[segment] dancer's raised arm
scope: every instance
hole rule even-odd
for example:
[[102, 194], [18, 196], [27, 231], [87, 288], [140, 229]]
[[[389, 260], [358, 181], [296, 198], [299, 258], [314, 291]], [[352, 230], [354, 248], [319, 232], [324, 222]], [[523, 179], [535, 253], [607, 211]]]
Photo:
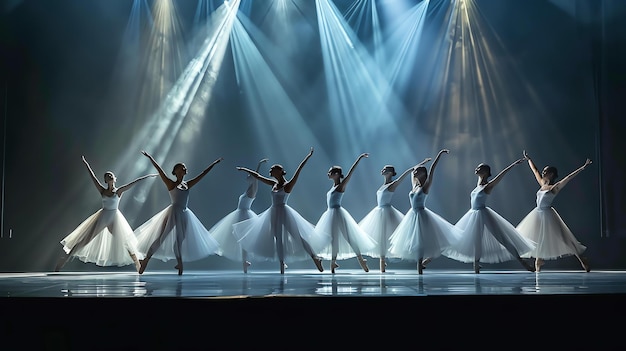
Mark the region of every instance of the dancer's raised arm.
[[312, 155], [314, 151], [313, 147], [311, 147], [309, 152], [301, 162], [294, 173], [293, 177], [288, 181], [286, 182], [284, 186], [285, 192], [290, 193], [298, 178], [301, 171], [301, 170], [306, 163]]
[[105, 187], [101, 184], [87, 161], [84, 156], [82, 156], [82, 160], [86, 167], [92, 180], [92, 181], [100, 193], [102, 193], [105, 189]]
[[580, 167], [566, 176], [561, 180], [555, 183], [551, 190], [553, 193], [557, 193], [572, 179], [583, 170], [590, 164], [593, 162], [588, 158], [587, 158], [584, 164]]
[[126, 184], [119, 187], [117, 191], [117, 192], [120, 197], [122, 193], [129, 189], [133, 186], [138, 182], [142, 180], [151, 177], [155, 177], [159, 175], [157, 174], [149, 174], [139, 177], [132, 181]]
[[527, 153], [525, 149], [523, 152], [523, 156], [528, 162], [528, 164], [535, 177], [536, 180], [540, 186], [544, 185], [542, 177], [539, 171], [534, 163], [530, 157]]
[[350, 168], [348, 172], [344, 178], [340, 183], [337, 188], [337, 191], [343, 192], [349, 181], [350, 180], [354, 170], [360, 161], [361, 159], [369, 157], [369, 153], [363, 153], [359, 155]]
[[263, 176], [256, 171], [250, 169], [245, 167], [240, 167], [239, 165], [236, 169], [247, 173], [251, 176], [259, 180], [268, 185], [272, 186], [276, 184], [276, 180]]
[[428, 179], [427, 177], [425, 184], [422, 185], [423, 191], [427, 194], [432, 183], [434, 171], [435, 171], [436, 167], [439, 162], [441, 156], [445, 153], [449, 153], [449, 150], [445, 149], [443, 149], [439, 151], [430, 167]]
[[169, 190], [173, 189], [176, 185], [176, 183], [166, 175], [162, 168], [150, 154], [143, 150], [142, 149], [141, 153], [148, 158], [154, 167], [158, 172], [162, 180], [165, 184], [168, 190]]
[[519, 164], [526, 160], [526, 158], [520, 158], [512, 163], [495, 176], [494, 178], [487, 183], [485, 187], [485, 191], [486, 193], [490, 193], [495, 186], [500, 182], [504, 175], [510, 171], [514, 166]]
[[[258, 179], [249, 173], [247, 175], [247, 180], [248, 178], [250, 184], [249, 185], [246, 191], [246, 196], [250, 198], [255, 198], [258, 190]], [[265, 158], [259, 161], [256, 168], [255, 172], [259, 172], [261, 164], [262, 164], [268, 161], [268, 160], [269, 159]]]
[[214, 161], [206, 168], [199, 174], [195, 177], [187, 182], [188, 187], [190, 188], [192, 187], [200, 181], [215, 165], [223, 160], [223, 156]]

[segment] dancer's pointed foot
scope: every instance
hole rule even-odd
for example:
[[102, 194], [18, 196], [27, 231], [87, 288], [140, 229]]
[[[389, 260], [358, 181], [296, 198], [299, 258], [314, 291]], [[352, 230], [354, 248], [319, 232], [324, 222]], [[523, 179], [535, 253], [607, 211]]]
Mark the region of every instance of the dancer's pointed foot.
[[369, 272], [369, 269], [367, 265], [367, 260], [362, 258], [359, 258], [358, 260], [361, 267], [365, 272]]
[[67, 256], [64, 256], [60, 257], [55, 267], [54, 272], [59, 272], [65, 264], [68, 258]]
[[587, 258], [585, 257], [581, 257], [581, 262], [583, 267], [586, 272], [590, 272], [590, 266]]
[[149, 260], [150, 259], [146, 258], [142, 260], [139, 260], [140, 264], [140, 267], [138, 271], [139, 274], [143, 274], [147, 266]]
[[536, 272], [540, 272], [541, 270], [541, 268], [544, 264], [544, 260], [540, 258], [536, 258], [535, 261], [535, 268]]
[[335, 269], [338, 268], [339, 268], [339, 266], [334, 259], [331, 263], [331, 273], [334, 274], [335, 274]]
[[474, 272], [477, 274], [479, 274], [482, 267], [477, 260], [475, 263], [474, 261]]
[[243, 264], [243, 272], [246, 273], [248, 272], [248, 267], [252, 264], [248, 261], [244, 261]]
[[137, 261], [139, 260], [135, 261], [135, 265], [137, 272], [139, 272], [141, 268], [141, 265], [139, 261]]
[[422, 262], [422, 269], [425, 269], [427, 264], [429, 264], [432, 260], [433, 259], [429, 257], [425, 259]]
[[178, 264], [174, 267], [174, 268], [178, 270], [178, 275], [182, 275], [183, 273], [183, 265], [184, 264], [180, 263]]
[[324, 271], [322, 264], [322, 259], [319, 257], [314, 257], [312, 258], [314, 262], [314, 263], [319, 271], [322, 272]]

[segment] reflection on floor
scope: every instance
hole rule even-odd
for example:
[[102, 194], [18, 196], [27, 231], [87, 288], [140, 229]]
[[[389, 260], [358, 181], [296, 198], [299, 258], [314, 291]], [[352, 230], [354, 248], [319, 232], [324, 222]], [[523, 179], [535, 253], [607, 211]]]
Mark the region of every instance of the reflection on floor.
[[0, 290], [5, 297], [182, 297], [227, 298], [281, 296], [360, 296], [379, 297], [392, 296], [399, 297], [445, 295], [455, 296], [474, 295], [551, 295], [574, 294], [626, 294], [626, 271], [596, 271], [588, 273], [580, 271], [546, 271], [535, 273], [517, 270], [487, 270], [477, 274], [465, 271], [432, 270], [422, 275], [410, 270], [381, 273], [374, 272], [366, 273], [359, 270], [344, 270], [337, 274], [320, 273], [309, 270], [292, 270], [283, 275], [273, 271], [257, 271], [246, 274], [234, 271], [187, 271], [180, 277], [173, 271], [152, 271], [139, 275], [133, 272], [104, 272], [8, 273], [0, 274]]
[[[302, 349], [319, 349], [332, 339], [334, 348], [372, 347], [375, 340], [392, 338], [388, 346], [416, 345], [416, 337], [420, 336], [419, 345], [447, 349], [477, 345], [467, 342], [479, 335], [514, 335], [506, 349], [529, 348], [528, 342], [517, 343], [519, 338], [535, 338], [545, 332], [553, 337], [542, 336], [542, 347], [597, 348], [600, 336], [603, 344], [622, 336], [620, 317], [625, 313], [626, 271], [545, 271], [534, 273], [518, 270], [484, 270], [479, 274], [456, 270], [429, 270], [422, 275], [412, 270], [397, 270], [384, 273], [345, 269], [335, 275], [308, 270], [289, 269], [284, 276], [275, 271], [256, 271], [246, 274], [235, 271], [187, 271], [180, 277], [173, 271], [150, 271], [140, 275], [133, 272], [108, 272], [8, 273], [0, 274], [1, 312], [0, 339], [18, 344], [20, 349], [91, 350], [157, 349], [162, 350], [211, 349], [215, 340], [222, 340], [229, 349], [240, 349], [247, 345], [257, 348]], [[283, 344], [294, 335], [305, 339], [303, 345]], [[444, 339], [439, 334], [442, 329], [454, 333]], [[567, 336], [557, 337], [562, 328], [568, 328]]]

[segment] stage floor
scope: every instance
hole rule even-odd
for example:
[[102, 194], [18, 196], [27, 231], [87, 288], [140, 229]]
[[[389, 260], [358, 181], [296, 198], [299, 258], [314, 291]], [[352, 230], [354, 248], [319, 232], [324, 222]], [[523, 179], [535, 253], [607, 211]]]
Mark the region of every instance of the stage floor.
[[[515, 270], [484, 270], [479, 274], [464, 270], [426, 270], [422, 276], [411, 270], [392, 270], [385, 273], [345, 269], [336, 274], [289, 268], [283, 276], [279, 272], [255, 270], [251, 272], [187, 270], [181, 277], [173, 270], [164, 271], [152, 270], [140, 275], [132, 271], [0, 273], [0, 337], [6, 345], [16, 345], [19, 349], [58, 350], [97, 350], [202, 350], [220, 346], [229, 349], [253, 348], [274, 349], [279, 342], [285, 349], [318, 350], [332, 339], [332, 348], [366, 348], [379, 343], [397, 348], [421, 346], [438, 349], [453, 349], [478, 345], [467, 342], [479, 336], [512, 336], [506, 350], [525, 349], [536, 339], [545, 347], [597, 349], [598, 345], [621, 341], [626, 291], [626, 271], [599, 270], [588, 272], [547, 270], [537, 273]], [[520, 337], [528, 340], [518, 343]]]
[[396, 270], [383, 273], [372, 271], [367, 273], [360, 270], [345, 269], [334, 275], [326, 272], [316, 272], [308, 270], [289, 270], [283, 275], [275, 271], [255, 271], [246, 273], [234, 271], [185, 271], [181, 277], [174, 271], [148, 271], [141, 275], [131, 271], [117, 272], [50, 272], [28, 273], [0, 273], [0, 291], [3, 297], [71, 298], [76, 297], [136, 297], [215, 298], [278, 297], [282, 296], [317, 297], [340, 296], [389, 297], [443, 296], [492, 295], [511, 295], [626, 294], [626, 271], [548, 271], [534, 273], [518, 270], [482, 270], [480, 274], [464, 270], [426, 270], [422, 276], [411, 270]]

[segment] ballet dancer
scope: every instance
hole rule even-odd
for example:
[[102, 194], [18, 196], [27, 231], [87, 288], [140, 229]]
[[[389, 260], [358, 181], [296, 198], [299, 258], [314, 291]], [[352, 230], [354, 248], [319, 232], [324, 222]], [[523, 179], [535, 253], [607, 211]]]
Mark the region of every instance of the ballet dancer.
[[539, 272], [545, 260], [555, 260], [560, 258], [574, 255], [578, 260], [585, 271], [589, 272], [590, 268], [587, 258], [581, 255], [587, 248], [578, 241], [572, 232], [552, 205], [555, 198], [565, 185], [590, 164], [593, 162], [587, 158], [584, 164], [557, 182], [558, 176], [558, 169], [553, 166], [545, 166], [540, 173], [524, 149], [523, 155], [528, 160], [528, 164], [540, 187], [536, 194], [536, 207], [529, 212], [520, 222], [516, 228], [525, 237], [537, 243], [536, 248], [521, 256], [527, 258], [535, 258], [535, 270]]
[[286, 172], [283, 166], [275, 163], [270, 169], [269, 174], [272, 178], [265, 177], [253, 170], [243, 167], [237, 167], [237, 169], [246, 172], [271, 188], [272, 203], [270, 207], [255, 217], [233, 224], [233, 231], [243, 248], [254, 260], [278, 261], [280, 266], [280, 274], [284, 274], [287, 267], [286, 261], [297, 261], [311, 258], [319, 272], [323, 272], [322, 259], [316, 254], [330, 242], [330, 235], [316, 232], [314, 226], [287, 203], [303, 167], [313, 154], [312, 146], [309, 152], [298, 166], [291, 179], [285, 179]]
[[148, 158], [159, 174], [170, 195], [171, 203], [165, 208], [146, 221], [134, 231], [137, 237], [139, 250], [145, 254], [145, 258], [140, 261], [139, 273], [143, 274], [151, 258], [155, 257], [165, 262], [176, 258], [177, 264], [174, 268], [178, 270], [178, 275], [183, 275], [183, 263], [202, 259], [219, 252], [219, 245], [197, 217], [188, 206], [188, 201], [191, 188], [197, 184], [214, 166], [224, 159], [218, 158], [199, 174], [188, 182], [184, 178], [187, 173], [187, 166], [183, 163], [176, 163], [172, 170], [175, 180], [170, 179], [151, 155], [142, 150], [142, 154]]
[[108, 171], [103, 174], [106, 187], [101, 184], [86, 159], [82, 155], [82, 160], [87, 169], [93, 183], [101, 196], [102, 208], [87, 218], [75, 229], [61, 241], [64, 251], [67, 255], [62, 257], [58, 262], [55, 268], [55, 272], [60, 271], [70, 257], [76, 257], [86, 263], [90, 262], [100, 266], [124, 266], [134, 263], [138, 271], [140, 266], [139, 259], [144, 257], [137, 251], [137, 240], [131, 227], [122, 213], [119, 209], [119, 203], [124, 192], [128, 190], [138, 182], [149, 177], [154, 177], [158, 174], [150, 174], [142, 176], [120, 187], [116, 187], [117, 178], [113, 172]]

